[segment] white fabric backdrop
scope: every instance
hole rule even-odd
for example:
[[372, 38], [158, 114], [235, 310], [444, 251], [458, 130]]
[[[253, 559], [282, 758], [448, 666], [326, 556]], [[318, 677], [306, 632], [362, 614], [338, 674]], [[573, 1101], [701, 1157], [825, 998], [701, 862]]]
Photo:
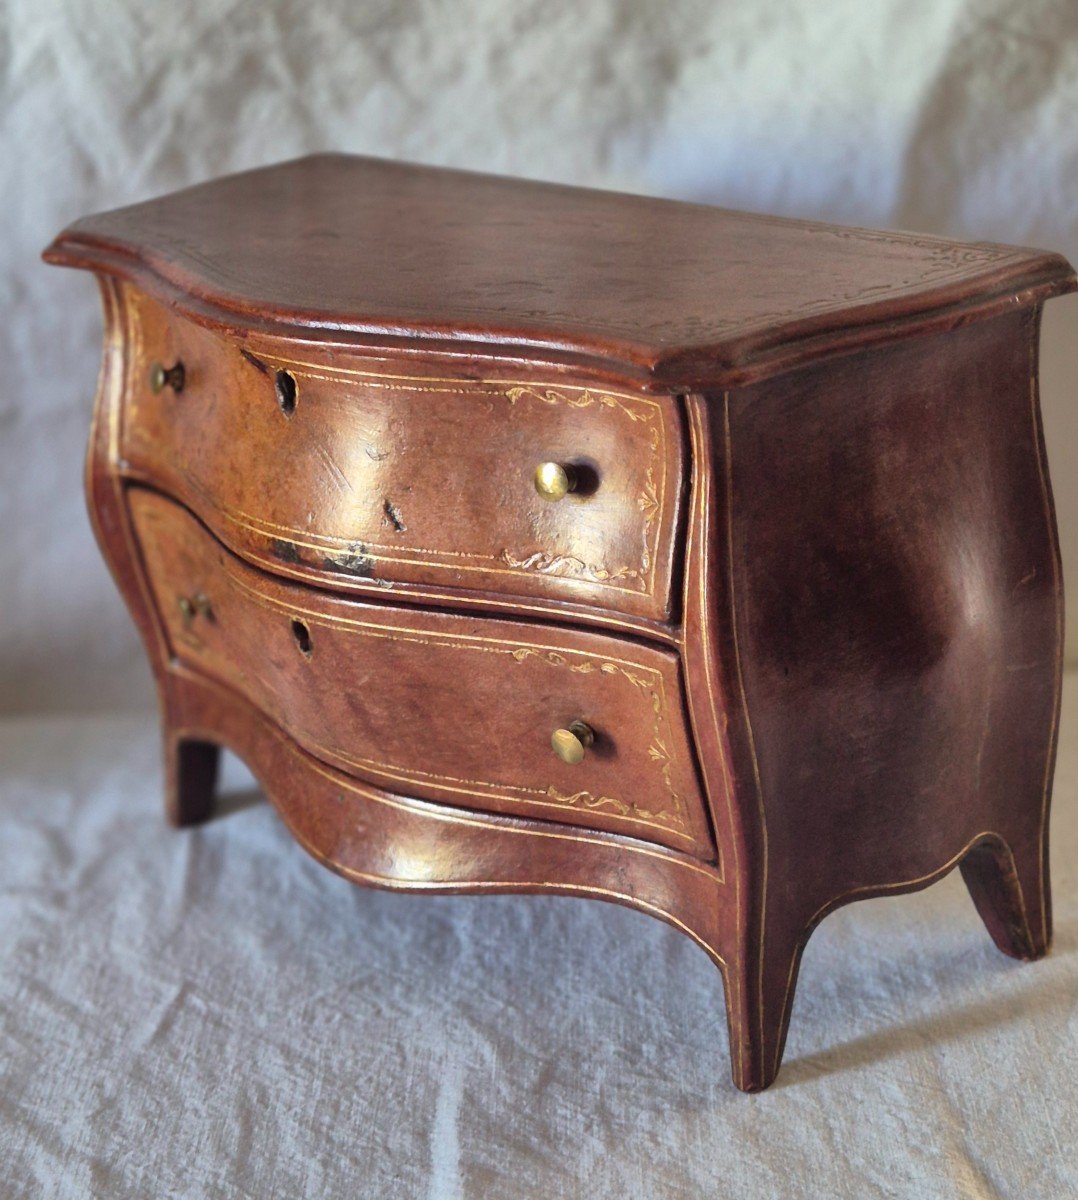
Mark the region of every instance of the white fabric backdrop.
[[[0, 723], [0, 1197], [49, 1197], [573, 1197], [791, 1197], [1056, 1200], [1078, 1193], [1074, 1147], [1078, 852], [1078, 694], [1072, 688], [1054, 823], [1057, 952], [1037, 967], [1014, 965], [991, 948], [956, 877], [917, 897], [862, 904], [828, 919], [808, 950], [784, 1075], [771, 1093], [741, 1098], [729, 1084], [719, 976], [687, 940], [646, 917], [592, 903], [544, 898], [410, 899], [358, 891], [308, 862], [261, 804], [188, 835], [162, 829], [156, 735], [149, 715], [23, 717]], [[90, 279], [43, 268], [37, 253], [68, 220], [219, 174], [323, 148], [365, 152], [845, 221], [1042, 245], [1078, 258], [1078, 1], [1068, 0], [284, 0], [0, 0], [0, 529], [0, 713], [148, 708], [150, 675], [91, 538], [81, 499], [81, 460], [99, 354], [100, 320]], [[1078, 630], [1078, 298], [1048, 306], [1043, 379], [1048, 439], [1070, 583], [1072, 630]]]
[[[9, 1200], [1068, 1200], [1078, 1195], [1078, 808], [1059, 804], [1053, 828], [1057, 944], [1048, 959], [1028, 965], [1001, 956], [982, 927], [957, 873], [918, 895], [858, 903], [824, 920], [807, 948], [782, 1073], [770, 1091], [745, 1097], [731, 1085], [720, 973], [685, 936], [650, 917], [596, 901], [545, 897], [413, 897], [359, 890], [305, 856], [265, 803], [250, 804], [193, 832], [162, 827], [156, 727], [150, 717], [57, 718], [0, 722], [0, 1197]], [[1057, 787], [1068, 802], [1078, 786], [1078, 678], [1071, 677]]]
[[[1043, 245], [1078, 259], [1078, 2], [1071, 0], [375, 0], [278, 1], [0, 0], [0, 316], [0, 527], [5, 531], [0, 584], [0, 711], [142, 705], [149, 697], [149, 673], [92, 542], [80, 492], [81, 458], [99, 357], [100, 318], [90, 278], [43, 267], [36, 256], [62, 225], [89, 211], [118, 206], [222, 173], [320, 149], [363, 152], [709, 201], [788, 214]], [[1078, 299], [1068, 297], [1047, 307], [1044, 376], [1049, 447], [1069, 574], [1072, 613], [1078, 615]]]

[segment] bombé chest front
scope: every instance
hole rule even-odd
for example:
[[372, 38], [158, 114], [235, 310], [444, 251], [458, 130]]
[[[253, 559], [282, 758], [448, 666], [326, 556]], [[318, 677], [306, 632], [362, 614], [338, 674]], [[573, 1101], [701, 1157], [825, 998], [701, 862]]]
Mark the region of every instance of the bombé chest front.
[[1075, 284], [1066, 261], [1038, 251], [776, 219], [682, 204], [331, 155], [249, 172], [76, 223], [45, 254], [98, 275], [106, 312], [106, 348], [88, 460], [87, 491], [96, 534], [153, 662], [162, 706], [168, 814], [179, 825], [210, 815], [219, 745], [246, 759], [297, 840], [327, 866], [360, 883], [423, 891], [558, 891], [632, 904], [687, 932], [723, 970], [737, 1086], [764, 1088], [778, 1071], [799, 957], [814, 924], [848, 899], [922, 887], [959, 862], [991, 933], [1006, 951], [1033, 958], [1048, 946], [1047, 807], [1058, 705], [1061, 607], [1058, 556], [1036, 396], [1036, 341], [1041, 303]]

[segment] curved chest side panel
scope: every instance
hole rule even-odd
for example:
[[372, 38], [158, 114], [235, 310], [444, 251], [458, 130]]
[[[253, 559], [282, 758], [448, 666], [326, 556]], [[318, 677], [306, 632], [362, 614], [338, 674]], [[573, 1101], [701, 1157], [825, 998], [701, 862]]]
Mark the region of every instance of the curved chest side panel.
[[1016, 817], [1036, 813], [1044, 837], [1058, 702], [1062, 612], [1056, 536], [1039, 424], [1035, 374], [1038, 313], [1032, 310], [804, 371], [784, 381], [730, 395], [733, 554], [739, 653], [755, 739], [773, 874], [788, 880], [806, 856], [817, 866], [782, 897], [783, 910], [814, 912], [871, 888], [916, 884], [985, 834], [1001, 835], [1019, 849]]

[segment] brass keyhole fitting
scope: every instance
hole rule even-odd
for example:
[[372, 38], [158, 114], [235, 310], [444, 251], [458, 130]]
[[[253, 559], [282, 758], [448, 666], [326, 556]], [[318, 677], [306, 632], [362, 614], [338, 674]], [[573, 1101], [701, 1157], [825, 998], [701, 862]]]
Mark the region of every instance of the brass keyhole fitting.
[[275, 392], [279, 408], [286, 418], [291, 418], [295, 411], [297, 400], [297, 385], [295, 377], [288, 370], [280, 369], [275, 373]]
[[190, 626], [195, 617], [199, 615], [209, 620], [213, 620], [213, 612], [210, 600], [204, 593], [198, 591], [193, 598], [181, 595], [177, 599], [177, 606], [182, 620], [185, 627]]
[[296, 618], [291, 621], [291, 630], [294, 641], [298, 649], [304, 657], [310, 658], [312, 654], [312, 643], [309, 628], [303, 621]]
[[151, 390], [154, 394], [158, 394], [167, 386], [171, 387], [175, 393], [179, 393], [183, 390], [185, 382], [185, 369], [182, 361], [177, 361], [172, 367], [166, 368], [160, 361], [154, 361], [151, 365], [149, 373], [149, 382]]
[[543, 499], [553, 502], [561, 501], [568, 493], [576, 490], [579, 481], [576, 470], [570, 465], [553, 462], [543, 462], [537, 468], [533, 477], [536, 490]]
[[591, 727], [581, 720], [575, 720], [566, 728], [556, 729], [551, 736], [551, 745], [556, 755], [566, 764], [576, 765], [583, 761], [586, 752], [594, 743], [595, 735]]

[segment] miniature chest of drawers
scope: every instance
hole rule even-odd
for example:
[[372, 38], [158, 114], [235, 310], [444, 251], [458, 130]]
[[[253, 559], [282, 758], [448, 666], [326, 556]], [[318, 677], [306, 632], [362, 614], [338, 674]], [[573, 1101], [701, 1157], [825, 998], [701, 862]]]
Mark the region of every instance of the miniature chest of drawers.
[[103, 293], [107, 334], [86, 477], [97, 537], [152, 658], [161, 699], [170, 819], [181, 826], [210, 815], [220, 745], [247, 761], [298, 842], [322, 862], [360, 884], [431, 891], [553, 891], [624, 902], [671, 922], [706, 950], [724, 976], [734, 1082], [746, 1091], [766, 1087], [779, 1068], [799, 958], [814, 925], [846, 901], [923, 887], [958, 865], [998, 947], [1023, 959], [1043, 955], [1050, 937], [1046, 827], [1060, 688], [1061, 576], [1035, 387], [1040, 304], [1076, 284], [1064, 259], [1035, 251], [774, 219], [696, 206], [339, 156], [320, 156], [231, 177], [74, 224], [45, 252], [48, 261], [95, 271]]

